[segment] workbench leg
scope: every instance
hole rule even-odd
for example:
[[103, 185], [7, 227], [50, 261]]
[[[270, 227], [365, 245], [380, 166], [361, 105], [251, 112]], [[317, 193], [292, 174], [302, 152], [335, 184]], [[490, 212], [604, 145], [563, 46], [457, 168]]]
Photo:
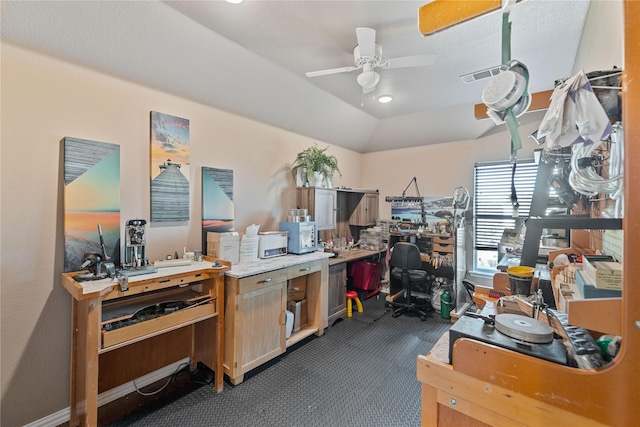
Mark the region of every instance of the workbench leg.
[[438, 425], [438, 412], [437, 389], [428, 385], [422, 384], [422, 393], [421, 400], [422, 398], [421, 413], [421, 427], [434, 427]]

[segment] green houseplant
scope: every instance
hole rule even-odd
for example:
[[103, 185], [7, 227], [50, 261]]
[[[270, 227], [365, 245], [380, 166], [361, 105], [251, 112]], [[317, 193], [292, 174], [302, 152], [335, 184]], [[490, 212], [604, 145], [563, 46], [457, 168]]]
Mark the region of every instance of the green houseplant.
[[[309, 185], [320, 186], [323, 181], [327, 186], [331, 186], [331, 182], [336, 172], [342, 176], [338, 166], [337, 158], [333, 155], [326, 154], [328, 147], [322, 149], [314, 145], [298, 153], [296, 158], [292, 166], [292, 172], [295, 178], [299, 173], [302, 180], [302, 185], [306, 186]], [[318, 174], [320, 182], [316, 181]]]

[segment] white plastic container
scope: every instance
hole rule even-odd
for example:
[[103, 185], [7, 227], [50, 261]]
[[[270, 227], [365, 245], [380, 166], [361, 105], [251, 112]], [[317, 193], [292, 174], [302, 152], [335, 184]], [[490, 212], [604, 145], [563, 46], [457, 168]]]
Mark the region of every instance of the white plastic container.
[[294, 315], [292, 311], [286, 310], [286, 340], [290, 337], [292, 333], [294, 320]]

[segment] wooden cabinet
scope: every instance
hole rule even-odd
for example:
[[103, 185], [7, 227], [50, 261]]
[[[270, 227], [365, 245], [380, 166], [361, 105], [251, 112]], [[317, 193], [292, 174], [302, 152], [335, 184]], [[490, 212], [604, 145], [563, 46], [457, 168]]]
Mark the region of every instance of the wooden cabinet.
[[74, 279], [78, 272], [62, 274], [61, 283], [72, 296], [71, 343], [70, 425], [97, 425], [98, 394], [189, 357], [192, 370], [200, 361], [215, 371], [215, 388], [219, 393], [223, 388], [223, 373], [222, 360], [224, 337], [224, 272], [230, 268], [221, 261], [222, 267], [213, 267], [212, 262], [195, 262], [188, 266], [163, 268], [157, 273], [130, 277], [127, 286], [122, 286], [114, 279], [79, 282]]
[[[313, 334], [322, 335], [327, 325], [327, 303], [328, 263], [323, 254], [290, 255], [259, 261], [251, 265], [269, 264], [269, 268], [256, 274], [250, 269], [237, 274], [231, 271], [225, 276], [225, 334], [224, 373], [228, 375], [232, 384], [236, 385], [244, 381], [244, 374], [277, 356], [285, 352], [287, 347]], [[306, 279], [307, 325], [286, 339], [286, 322], [287, 286], [292, 281], [298, 282]]]
[[226, 300], [225, 311], [228, 315], [225, 322], [225, 328], [228, 334], [225, 347], [224, 370], [234, 384], [242, 382], [244, 373], [281, 354], [285, 351], [285, 325], [282, 318], [286, 303], [287, 283], [286, 273], [282, 270], [267, 273], [236, 280], [227, 279]]
[[329, 266], [329, 281], [328, 304], [328, 325], [332, 325], [337, 319], [345, 317], [346, 311], [346, 294], [347, 272], [347, 263], [332, 264]]
[[331, 230], [336, 228], [337, 194], [336, 190], [332, 189], [311, 187], [299, 187], [297, 190], [297, 208], [308, 209], [308, 213], [317, 224], [319, 230]]
[[354, 193], [352, 197], [354, 201], [355, 206], [353, 206], [349, 220], [349, 225], [360, 226], [375, 226], [379, 215], [379, 193], [368, 192], [366, 193]]

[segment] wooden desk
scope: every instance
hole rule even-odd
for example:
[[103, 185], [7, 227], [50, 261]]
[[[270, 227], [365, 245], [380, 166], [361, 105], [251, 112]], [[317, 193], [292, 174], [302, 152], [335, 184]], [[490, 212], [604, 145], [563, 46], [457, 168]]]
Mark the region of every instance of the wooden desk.
[[342, 251], [336, 256], [329, 259], [329, 279], [328, 312], [328, 325], [330, 326], [340, 319], [346, 318], [346, 295], [347, 273], [347, 267], [349, 262], [377, 257], [381, 259], [382, 263], [385, 264], [385, 259], [386, 249], [376, 251], [361, 249]]
[[[78, 272], [62, 274], [62, 285], [72, 296], [71, 335], [70, 412], [70, 426], [97, 426], [97, 400], [98, 394], [190, 356], [191, 369], [195, 369], [198, 360], [215, 371], [215, 386], [218, 393], [223, 387], [223, 373], [222, 360], [224, 337], [224, 272], [229, 269], [228, 262], [220, 260], [222, 267], [214, 268], [212, 262], [194, 262], [190, 265], [162, 268], [156, 273], [129, 277], [128, 290], [122, 291], [117, 281], [109, 278], [103, 280], [79, 282], [74, 279]], [[103, 315], [116, 312], [127, 312], [127, 306], [136, 307], [155, 304], [154, 301], [181, 300], [187, 294], [199, 299], [199, 304], [167, 314], [118, 328], [113, 327], [115, 319], [104, 319]], [[104, 328], [108, 323], [111, 327]]]

